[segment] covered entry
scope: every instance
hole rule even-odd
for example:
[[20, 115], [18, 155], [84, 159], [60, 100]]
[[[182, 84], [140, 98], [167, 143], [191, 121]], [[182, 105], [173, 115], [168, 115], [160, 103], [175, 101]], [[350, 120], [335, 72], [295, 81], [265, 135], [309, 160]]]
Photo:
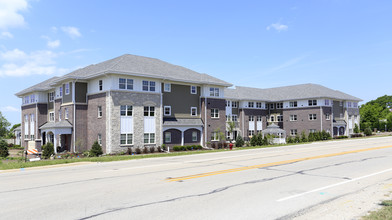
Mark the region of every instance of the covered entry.
[[179, 145], [183, 146], [187, 144], [202, 145], [203, 135], [203, 124], [201, 119], [187, 119], [165, 118], [163, 125], [163, 143], [167, 145]]
[[59, 122], [48, 122], [43, 125], [39, 128], [41, 133], [42, 141], [43, 145], [49, 142], [54, 144], [54, 150], [55, 154], [58, 154], [57, 150], [63, 151], [67, 150], [68, 151], [72, 151], [71, 143], [72, 129], [72, 125], [67, 121], [63, 121]]

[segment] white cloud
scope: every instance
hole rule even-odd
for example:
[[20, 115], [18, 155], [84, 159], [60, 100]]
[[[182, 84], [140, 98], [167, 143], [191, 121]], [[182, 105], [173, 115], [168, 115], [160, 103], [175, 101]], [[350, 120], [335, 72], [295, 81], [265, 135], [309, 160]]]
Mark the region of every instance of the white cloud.
[[53, 49], [59, 47], [60, 45], [60, 40], [56, 40], [52, 41], [49, 40], [47, 43], [47, 45], [48, 47]]
[[13, 38], [13, 36], [10, 32], [4, 31], [5, 32], [1, 32], [0, 37], [0, 39], [8, 39], [6, 38], [11, 39]]
[[0, 0], [0, 29], [6, 29], [14, 27], [20, 27], [25, 25], [25, 21], [24, 18], [20, 13], [20, 11], [24, 11], [28, 9], [28, 4], [27, 0]]
[[67, 34], [73, 39], [77, 38], [82, 36], [81, 33], [80, 33], [78, 28], [69, 26], [67, 27], [61, 27], [61, 30]]
[[0, 51], [0, 61], [5, 61], [0, 63], [5, 63], [0, 66], [0, 76], [16, 76], [14, 77], [33, 75], [59, 75], [64, 74], [69, 70], [62, 68], [56, 67], [55, 57], [56, 59], [59, 55], [51, 51], [47, 50], [34, 51], [30, 53], [27, 53], [18, 49], [6, 51]]
[[278, 31], [278, 32], [282, 31], [286, 31], [288, 30], [288, 26], [283, 24], [280, 24], [280, 22], [276, 23], [274, 23], [266, 27], [268, 28], [265, 29], [269, 30], [273, 28], [274, 29]]
[[0, 107], [0, 111], [3, 112], [20, 112], [20, 109], [18, 108], [12, 107], [14, 106], [6, 106], [4, 107]]

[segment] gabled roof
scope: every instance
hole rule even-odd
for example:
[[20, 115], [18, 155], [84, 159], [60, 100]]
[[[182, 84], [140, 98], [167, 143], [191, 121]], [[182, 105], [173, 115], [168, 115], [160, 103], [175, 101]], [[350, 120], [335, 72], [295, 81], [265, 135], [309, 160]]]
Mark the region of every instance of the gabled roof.
[[342, 100], [358, 101], [358, 102], [363, 100], [347, 94], [337, 90], [333, 90], [323, 86], [316, 84], [301, 84], [299, 85], [287, 86], [274, 88], [264, 89], [245, 87], [236, 86], [235, 89], [229, 88], [225, 89], [225, 96], [227, 99], [244, 100], [254, 100], [272, 102], [292, 100], [297, 100], [315, 98], [328, 98]]
[[120, 74], [129, 74], [135, 76], [149, 77], [153, 78], [183, 82], [202, 84], [208, 84], [226, 86], [231, 86], [232, 84], [208, 75], [206, 74], [202, 74], [180, 66], [171, 64], [167, 62], [154, 58], [126, 54], [116, 58], [92, 65], [76, 70], [56, 80], [61, 81], [67, 79], [90, 79], [105, 74], [115, 73]]
[[57, 79], [60, 77], [53, 77], [49, 79], [35, 85], [21, 91], [15, 94], [17, 96], [22, 96], [29, 93], [35, 92], [46, 91], [52, 89], [54, 89], [49, 85], [51, 84]]
[[58, 128], [72, 128], [72, 124], [69, 121], [65, 120], [64, 121], [56, 122], [48, 122], [44, 124], [40, 127], [39, 128], [39, 129], [43, 129]]

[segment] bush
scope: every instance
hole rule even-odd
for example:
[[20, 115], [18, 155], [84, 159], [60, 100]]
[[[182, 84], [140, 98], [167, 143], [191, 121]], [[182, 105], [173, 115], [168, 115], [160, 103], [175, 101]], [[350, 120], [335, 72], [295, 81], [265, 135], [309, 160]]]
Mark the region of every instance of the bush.
[[128, 147], [126, 154], [128, 155], [132, 155], [133, 153], [132, 148], [130, 147]]
[[143, 150], [143, 154], [148, 154], [148, 150], [147, 147], [144, 147]]
[[354, 133], [358, 134], [359, 132], [360, 134], [360, 128], [359, 130], [358, 124], [355, 124], [354, 129]]
[[352, 134], [351, 137], [352, 138], [356, 138], [361, 137], [364, 135], [357, 133], [356, 134]]
[[2, 140], [0, 140], [0, 157], [1, 157], [5, 158], [9, 156], [9, 153], [6, 141]]
[[135, 152], [137, 154], [141, 154], [141, 149], [138, 147], [136, 147]]
[[371, 127], [370, 129], [369, 127], [365, 129], [364, 132], [365, 136], [371, 136], [372, 134], [372, 132]]
[[158, 146], [157, 148], [157, 152], [162, 152], [161, 146]]
[[167, 148], [165, 144], [162, 144], [162, 147], [163, 151], [167, 151]]
[[155, 147], [153, 145], [152, 147], [150, 147], [149, 151], [151, 152], [149, 153], [154, 153], [155, 151]]
[[180, 146], [173, 146], [173, 151], [180, 151]]
[[236, 145], [235, 143], [236, 147], [243, 147], [244, 145], [244, 141], [241, 135], [238, 135], [236, 139]]
[[294, 138], [294, 143], [300, 143], [301, 141], [299, 135], [296, 135], [295, 140]]
[[290, 136], [286, 138], [286, 142], [289, 143], [294, 143], [293, 138]]
[[301, 136], [301, 137], [300, 141], [303, 142], [308, 142], [308, 137], [307, 139], [305, 131], [302, 131]]
[[52, 143], [48, 143], [42, 146], [42, 156], [44, 159], [48, 159], [49, 158], [53, 155], [54, 155], [54, 147]]
[[10, 149], [14, 148], [14, 144], [10, 143], [9, 145], [8, 143], [8, 149]]
[[349, 137], [346, 136], [339, 136], [335, 137], [335, 139], [345, 139]]
[[90, 155], [93, 157], [97, 157], [103, 154], [102, 148], [101, 145], [98, 144], [98, 141], [95, 141], [90, 151]]
[[190, 150], [189, 151], [193, 150], [193, 145], [188, 145], [187, 147], [186, 145], [186, 150]]

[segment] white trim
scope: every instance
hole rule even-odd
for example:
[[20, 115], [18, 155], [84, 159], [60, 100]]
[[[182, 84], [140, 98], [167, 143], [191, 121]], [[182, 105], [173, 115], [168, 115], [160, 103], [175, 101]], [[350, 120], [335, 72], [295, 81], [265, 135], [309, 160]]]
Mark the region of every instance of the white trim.
[[[171, 84], [169, 83], [164, 83], [164, 92], [171, 92]], [[168, 88], [167, 90], [166, 86], [167, 84]]]
[[[197, 112], [197, 107], [191, 107], [191, 116], [197, 116]], [[195, 109], [195, 113], [196, 113], [195, 115], [192, 114], [192, 110]]]
[[[164, 116], [171, 116], [171, 106], [164, 106]], [[169, 114], [166, 114], [166, 108], [170, 109], [169, 110]]]
[[[190, 92], [191, 94], [197, 94], [197, 86], [191, 85], [190, 88]], [[193, 93], [192, 90], [193, 86], [195, 88], [195, 92]]]

